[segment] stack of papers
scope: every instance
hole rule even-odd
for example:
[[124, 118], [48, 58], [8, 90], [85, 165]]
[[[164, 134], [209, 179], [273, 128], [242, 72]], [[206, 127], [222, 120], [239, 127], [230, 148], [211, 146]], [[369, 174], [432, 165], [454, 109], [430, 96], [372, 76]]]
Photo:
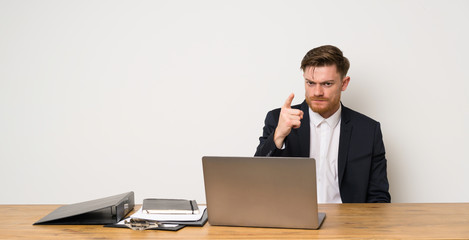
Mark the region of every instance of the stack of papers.
[[142, 209], [143, 208], [141, 208], [129, 217], [131, 218], [135, 218], [148, 220], [162, 222], [176, 222], [193, 221], [197, 221], [201, 219], [206, 208], [206, 206], [200, 206], [199, 209], [200, 210], [198, 214], [152, 214], [144, 213]]

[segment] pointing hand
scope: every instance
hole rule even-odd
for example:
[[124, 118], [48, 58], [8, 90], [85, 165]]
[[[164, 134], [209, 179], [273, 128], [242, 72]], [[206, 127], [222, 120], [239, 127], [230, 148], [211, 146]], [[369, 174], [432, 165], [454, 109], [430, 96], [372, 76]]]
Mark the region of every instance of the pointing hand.
[[295, 94], [291, 93], [285, 102], [281, 109], [278, 124], [274, 134], [274, 141], [278, 149], [282, 148], [284, 140], [290, 133], [292, 128], [296, 129], [301, 126], [301, 119], [303, 119], [303, 111], [296, 109], [292, 109], [291, 106], [294, 95]]

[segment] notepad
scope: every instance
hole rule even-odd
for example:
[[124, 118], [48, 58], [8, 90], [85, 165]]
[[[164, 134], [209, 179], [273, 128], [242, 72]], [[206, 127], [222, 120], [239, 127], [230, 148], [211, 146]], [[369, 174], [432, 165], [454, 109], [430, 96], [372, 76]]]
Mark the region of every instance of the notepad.
[[153, 214], [199, 214], [199, 209], [197, 204], [195, 200], [177, 199], [160, 199], [152, 198], [150, 199], [144, 199], [142, 209], [144, 213]]

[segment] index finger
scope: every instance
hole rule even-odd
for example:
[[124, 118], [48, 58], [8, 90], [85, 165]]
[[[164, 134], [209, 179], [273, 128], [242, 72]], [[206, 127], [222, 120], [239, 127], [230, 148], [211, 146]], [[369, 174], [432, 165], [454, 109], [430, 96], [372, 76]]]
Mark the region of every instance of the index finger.
[[292, 92], [286, 100], [283, 106], [285, 108], [291, 108], [291, 104], [294, 97], [294, 92], [293, 94]]

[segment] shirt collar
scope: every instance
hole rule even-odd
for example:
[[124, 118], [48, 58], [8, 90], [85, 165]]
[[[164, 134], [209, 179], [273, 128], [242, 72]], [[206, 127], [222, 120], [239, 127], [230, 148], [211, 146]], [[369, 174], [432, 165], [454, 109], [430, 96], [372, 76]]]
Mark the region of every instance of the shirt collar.
[[326, 119], [321, 116], [321, 115], [317, 113], [312, 111], [310, 107], [309, 109], [308, 107], [309, 111], [310, 120], [314, 125], [316, 128], [321, 122], [326, 121], [328, 125], [332, 128], [335, 128], [336, 126], [339, 122], [341, 118], [341, 112], [342, 108], [340, 104], [339, 107], [339, 109], [332, 115], [330, 117]]

